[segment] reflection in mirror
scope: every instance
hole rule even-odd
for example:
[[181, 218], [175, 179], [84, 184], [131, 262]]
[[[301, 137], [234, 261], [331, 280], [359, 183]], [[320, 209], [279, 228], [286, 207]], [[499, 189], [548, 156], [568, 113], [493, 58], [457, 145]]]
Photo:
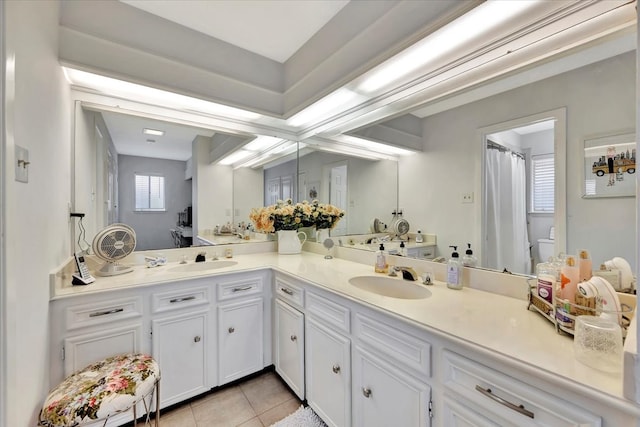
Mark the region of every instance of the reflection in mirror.
[[299, 169], [299, 199], [309, 201], [316, 199], [322, 203], [330, 203], [345, 211], [345, 215], [330, 232], [330, 236], [340, 236], [370, 233], [371, 222], [376, 218], [387, 224], [391, 221], [392, 214], [397, 208], [398, 177], [396, 160], [372, 160], [328, 152], [306, 149], [300, 150]]
[[[554, 128], [556, 120], [564, 118], [559, 117], [551, 120], [541, 120], [528, 123], [530, 119], [519, 120], [526, 125], [514, 127], [507, 124], [505, 129], [485, 135], [486, 149], [484, 153], [484, 166], [485, 172], [483, 198], [486, 241], [482, 252], [485, 256], [482, 265], [487, 268], [505, 270], [515, 273], [534, 274], [532, 262], [534, 258], [546, 260], [555, 253], [552, 239], [550, 245], [546, 242], [554, 237], [554, 202], [555, 198], [554, 171]], [[533, 234], [538, 235], [540, 230], [547, 230], [547, 240], [540, 239], [535, 247], [529, 237], [529, 229], [536, 230]], [[539, 255], [532, 252], [533, 247], [538, 248]], [[557, 162], [564, 165], [564, 156]], [[562, 140], [559, 144], [564, 145], [566, 141]]]
[[[77, 250], [87, 249], [93, 236], [108, 224], [123, 222], [135, 229], [137, 237], [137, 250], [152, 250], [214, 243], [243, 242], [235, 236], [214, 236], [216, 227], [248, 220], [249, 209], [262, 203], [263, 173], [262, 168], [245, 168], [234, 170], [229, 167], [210, 162], [210, 154], [217, 138], [228, 137], [212, 130], [94, 108], [83, 108], [79, 101], [76, 107], [74, 172], [75, 178], [74, 205], [76, 210], [86, 214], [82, 224], [86, 230], [84, 239], [76, 240]], [[144, 128], [157, 133], [153, 135], [143, 133]], [[205, 237], [205, 241], [198, 239], [199, 234]]]

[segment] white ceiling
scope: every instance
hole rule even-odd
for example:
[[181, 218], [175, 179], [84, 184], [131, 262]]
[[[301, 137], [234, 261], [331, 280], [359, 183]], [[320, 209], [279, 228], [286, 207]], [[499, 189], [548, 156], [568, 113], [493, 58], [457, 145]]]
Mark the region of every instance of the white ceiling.
[[281, 63], [288, 59], [347, 4], [350, 0], [281, 0], [277, 1], [249, 0], [119, 0], [124, 3], [237, 46]]

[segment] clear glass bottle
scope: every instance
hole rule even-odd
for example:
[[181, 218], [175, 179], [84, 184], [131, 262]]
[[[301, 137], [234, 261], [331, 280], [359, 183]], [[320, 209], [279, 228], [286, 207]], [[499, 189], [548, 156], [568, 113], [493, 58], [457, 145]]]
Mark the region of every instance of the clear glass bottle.
[[462, 281], [462, 264], [460, 260], [459, 255], [457, 251], [457, 246], [448, 246], [453, 248], [453, 252], [447, 264], [447, 287], [451, 289], [459, 290], [463, 288]]
[[468, 267], [476, 267], [477, 265], [477, 259], [473, 254], [470, 243], [467, 243], [468, 247], [462, 259], [462, 262], [463, 266]]

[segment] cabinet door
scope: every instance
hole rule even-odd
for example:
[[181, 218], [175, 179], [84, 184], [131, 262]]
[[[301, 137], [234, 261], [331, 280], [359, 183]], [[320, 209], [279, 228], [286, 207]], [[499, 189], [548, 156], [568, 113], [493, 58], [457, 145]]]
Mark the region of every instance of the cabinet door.
[[314, 409], [327, 425], [337, 427], [351, 425], [351, 396], [350, 339], [332, 331], [313, 319], [308, 318], [306, 322], [305, 338], [306, 354], [306, 391], [308, 404]]
[[305, 388], [304, 379], [304, 314], [279, 300], [275, 300], [275, 329], [274, 333], [275, 341], [275, 365], [276, 371], [300, 399], [304, 400], [304, 392]]
[[65, 377], [93, 363], [113, 355], [138, 352], [142, 350], [141, 346], [142, 326], [142, 322], [137, 322], [126, 326], [107, 329], [69, 337], [64, 340], [64, 373]]
[[219, 306], [218, 311], [218, 341], [219, 383], [224, 384], [260, 370], [264, 367], [263, 356], [263, 298], [258, 298]]
[[152, 321], [153, 345], [153, 355], [160, 367], [162, 377], [161, 384], [161, 408], [181, 401], [209, 390], [207, 382], [208, 368], [208, 347], [206, 343], [208, 336], [207, 324], [208, 320], [208, 311], [199, 312], [160, 318]]
[[429, 408], [430, 394], [430, 387], [392, 365], [357, 347], [354, 353], [353, 370], [353, 385], [354, 425], [366, 427], [411, 426], [430, 426]]

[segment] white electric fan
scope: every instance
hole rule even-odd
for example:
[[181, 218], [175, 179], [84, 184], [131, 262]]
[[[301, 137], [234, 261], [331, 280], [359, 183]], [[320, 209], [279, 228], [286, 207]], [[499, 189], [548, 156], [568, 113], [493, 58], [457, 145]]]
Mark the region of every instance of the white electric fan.
[[95, 255], [105, 262], [101, 268], [94, 273], [99, 276], [113, 276], [130, 272], [134, 269], [129, 266], [120, 265], [117, 261], [125, 257], [135, 250], [136, 242], [136, 235], [134, 230], [126, 224], [116, 223], [107, 227], [98, 233], [94, 238], [92, 244], [92, 248]]

